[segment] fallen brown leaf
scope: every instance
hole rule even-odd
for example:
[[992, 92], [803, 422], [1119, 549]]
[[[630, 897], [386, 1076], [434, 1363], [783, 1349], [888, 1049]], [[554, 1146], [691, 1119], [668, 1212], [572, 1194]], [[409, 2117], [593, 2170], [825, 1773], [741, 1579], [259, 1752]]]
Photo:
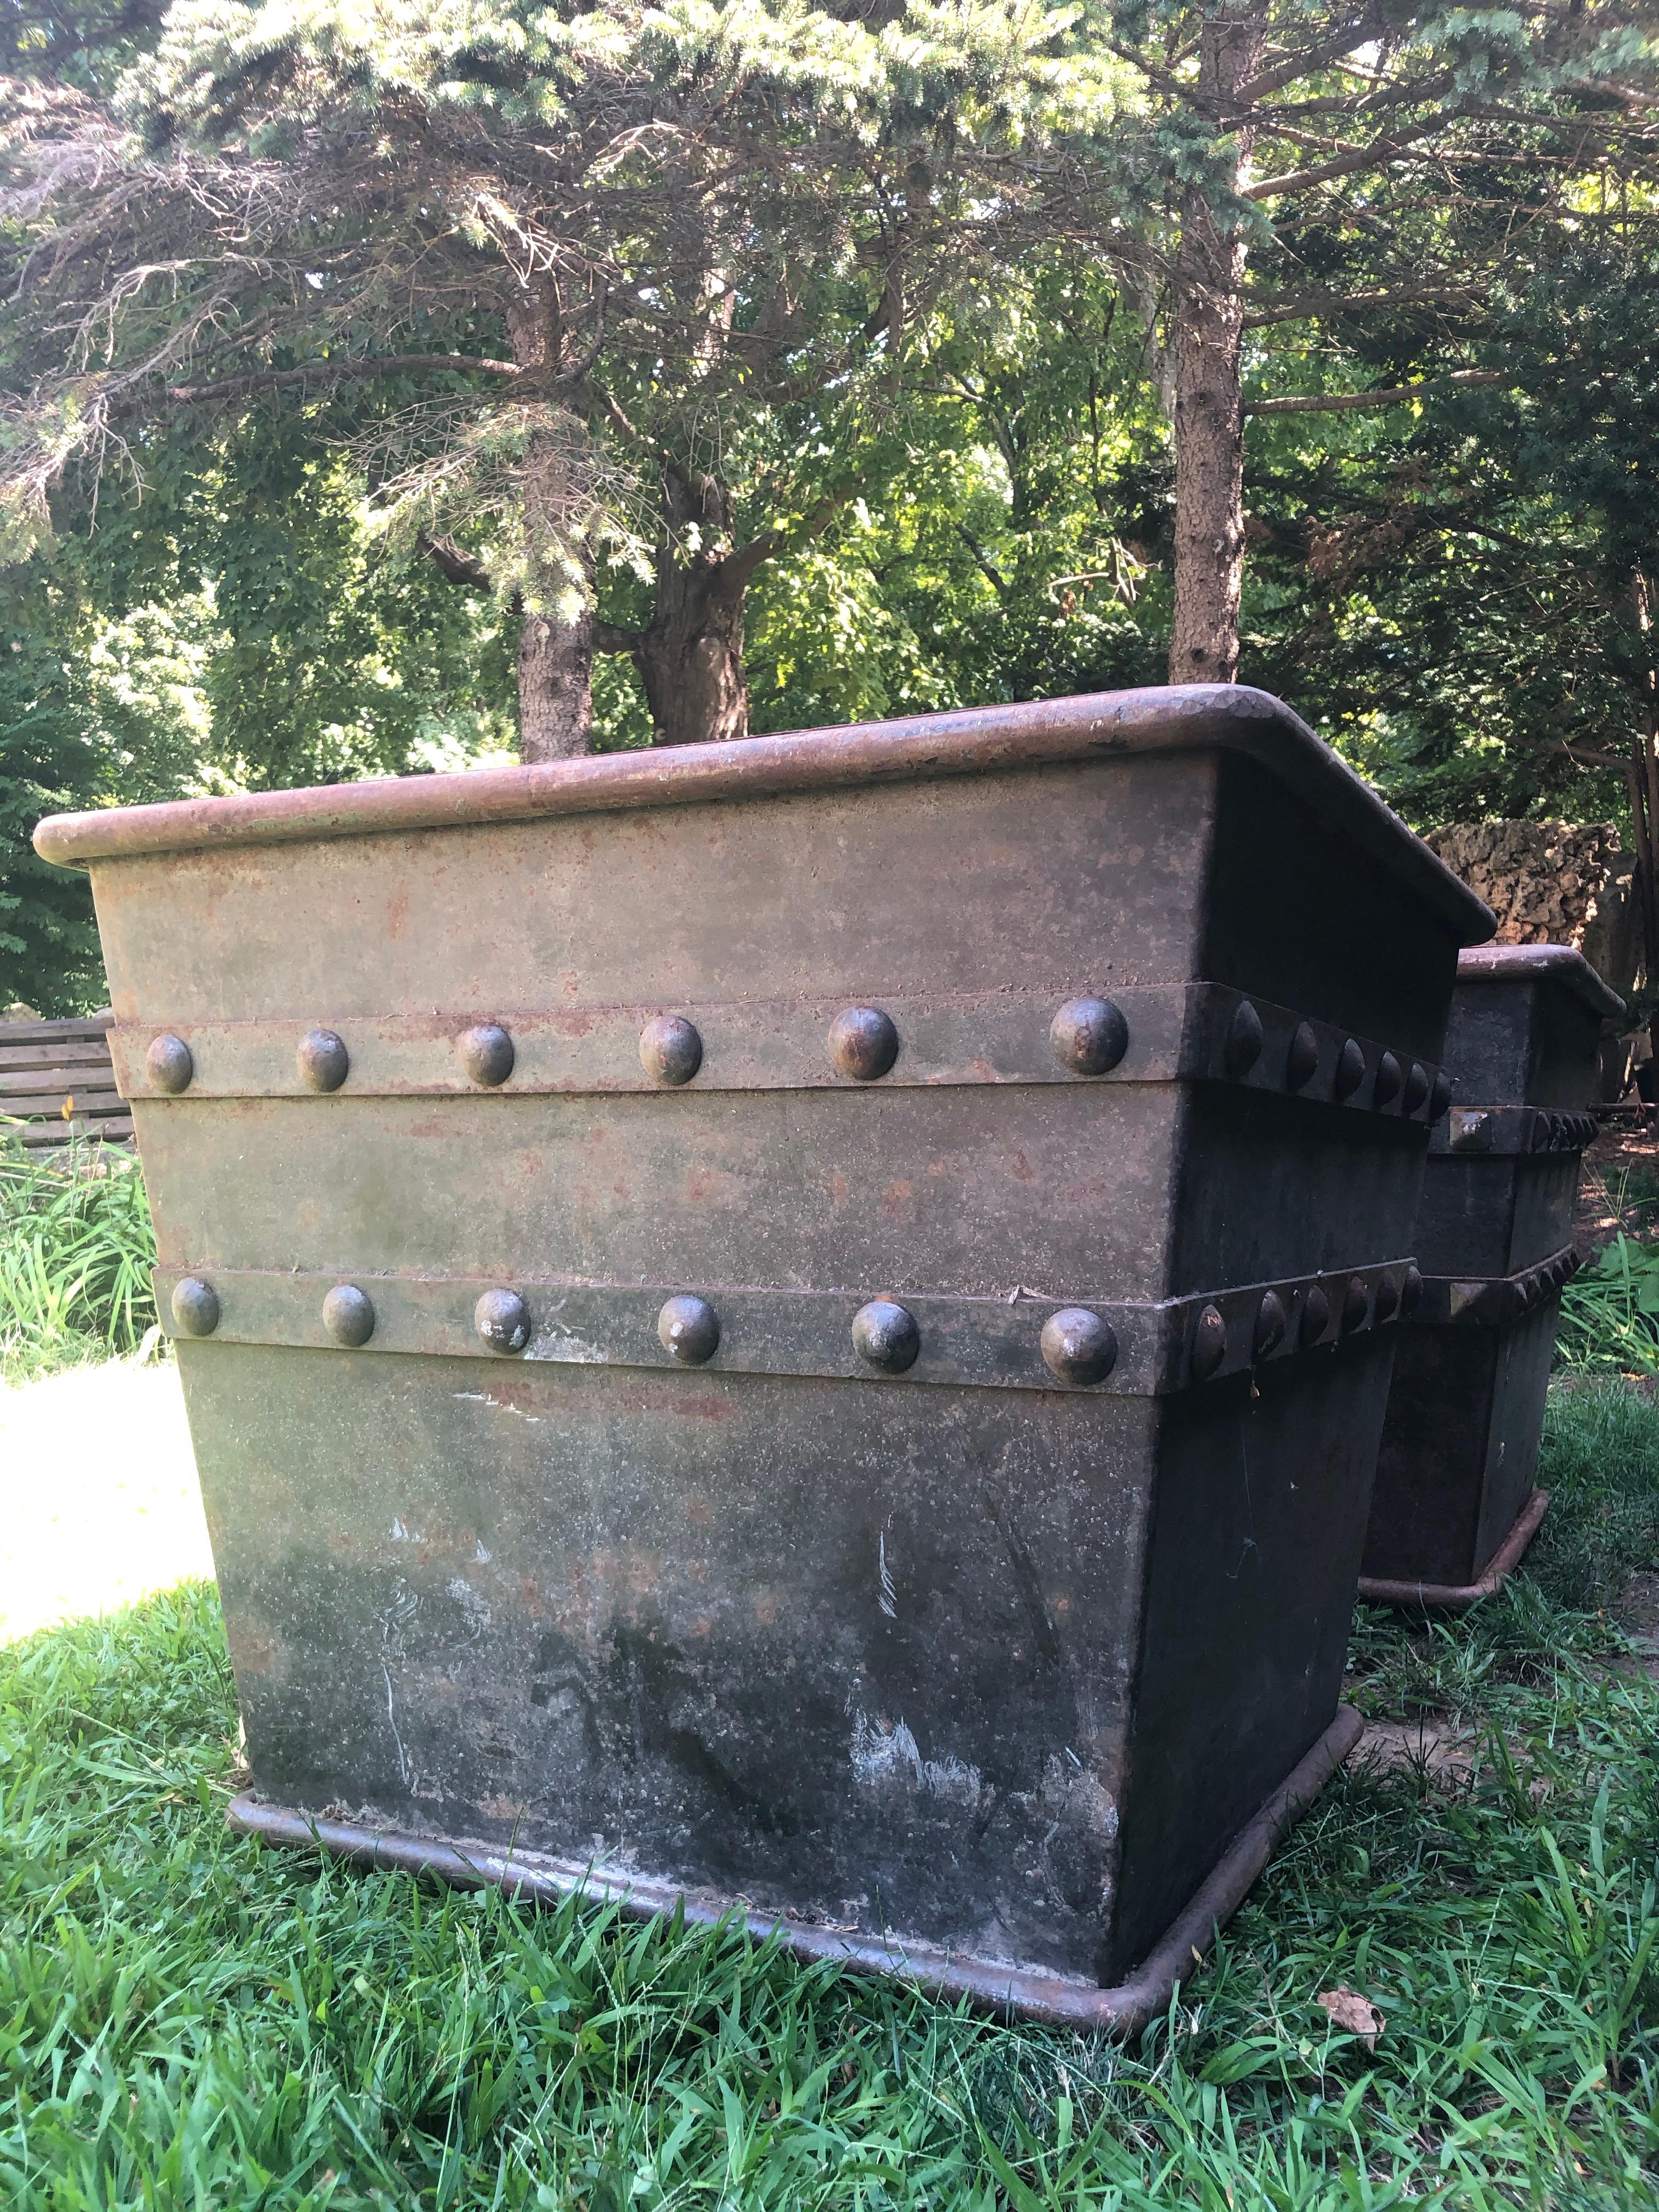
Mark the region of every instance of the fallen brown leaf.
[[1374, 2050], [1385, 2025], [1384, 2016], [1369, 1999], [1344, 1986], [1318, 1993], [1316, 2002], [1327, 2011], [1334, 2025], [1357, 2036], [1370, 2050]]

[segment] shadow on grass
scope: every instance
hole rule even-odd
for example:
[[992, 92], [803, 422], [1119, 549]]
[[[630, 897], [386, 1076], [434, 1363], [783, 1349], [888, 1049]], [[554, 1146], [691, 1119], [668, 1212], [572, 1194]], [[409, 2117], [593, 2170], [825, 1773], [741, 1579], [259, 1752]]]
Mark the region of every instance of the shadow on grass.
[[[601, 1905], [538, 1911], [261, 1849], [224, 1830], [235, 1711], [215, 1595], [201, 1585], [0, 1650], [0, 2051], [10, 2089], [0, 2121], [0, 2187], [17, 2206], [566, 2207], [606, 2212], [636, 2207], [1200, 2207], [1650, 2206], [1655, 2203], [1659, 1814], [1654, 1682], [1603, 1664], [1621, 1642], [1607, 1600], [1621, 1575], [1654, 1559], [1659, 1415], [1586, 1398], [1553, 1415], [1548, 1476], [1559, 1504], [1537, 1580], [1447, 1628], [1367, 1615], [1356, 1628], [1355, 1668], [1373, 1711], [1435, 1693], [1468, 1717], [1473, 1755], [1452, 1778], [1402, 1763], [1339, 1777], [1166, 2019], [1129, 2050], [969, 2017], [888, 1985], [797, 1965], [742, 1930], [634, 1923]], [[1315, 1999], [1339, 1984], [1364, 1992], [1387, 2020], [1376, 2049], [1336, 2030]]]

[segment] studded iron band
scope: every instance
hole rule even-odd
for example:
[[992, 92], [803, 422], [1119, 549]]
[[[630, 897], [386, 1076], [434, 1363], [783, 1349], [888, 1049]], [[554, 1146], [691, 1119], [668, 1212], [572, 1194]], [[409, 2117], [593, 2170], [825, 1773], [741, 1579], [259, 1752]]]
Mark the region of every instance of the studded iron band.
[[860, 1005], [779, 1000], [665, 1009], [634, 1006], [513, 1014], [336, 1018], [313, 1025], [270, 1020], [180, 1024], [178, 1031], [123, 1025], [111, 1033], [119, 1088], [128, 1098], [280, 1097], [345, 1091], [365, 1095], [652, 1091], [690, 1086], [714, 1090], [1213, 1079], [1428, 1123], [1446, 1112], [1450, 1086], [1437, 1066], [1220, 984], [1195, 984], [1115, 990], [1111, 996], [1013, 992]]
[[1464, 1278], [1425, 1275], [1415, 1318], [1419, 1323], [1504, 1327], [1519, 1320], [1557, 1294], [1577, 1272], [1582, 1262], [1571, 1248], [1564, 1248], [1540, 1262], [1510, 1276]]
[[1535, 1154], [1577, 1154], [1594, 1139], [1598, 1126], [1594, 1115], [1584, 1112], [1513, 1106], [1488, 1108], [1454, 1108], [1431, 1135], [1431, 1156], [1480, 1157], [1512, 1157]]
[[1407, 1260], [1154, 1303], [1073, 1303], [1017, 1292], [1011, 1299], [903, 1293], [903, 1297], [734, 1286], [672, 1287], [404, 1276], [338, 1276], [283, 1272], [155, 1270], [156, 1302], [173, 1334], [223, 1343], [665, 1369], [696, 1367], [715, 1372], [898, 1379], [908, 1382], [1159, 1395], [1363, 1334], [1410, 1314], [1420, 1300], [1422, 1278]]

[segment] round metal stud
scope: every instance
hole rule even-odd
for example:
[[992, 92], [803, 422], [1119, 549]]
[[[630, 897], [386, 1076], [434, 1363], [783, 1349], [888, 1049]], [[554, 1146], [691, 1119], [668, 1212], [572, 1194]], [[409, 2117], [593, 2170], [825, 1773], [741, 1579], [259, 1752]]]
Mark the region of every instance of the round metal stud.
[[1310, 1024], [1304, 1021], [1294, 1030], [1287, 1052], [1285, 1078], [1287, 1087], [1295, 1092], [1304, 1089], [1317, 1072], [1319, 1054], [1317, 1037]]
[[342, 1038], [331, 1030], [319, 1029], [307, 1033], [300, 1042], [296, 1055], [301, 1077], [313, 1091], [326, 1093], [337, 1091], [345, 1081], [349, 1067], [349, 1056]]
[[1102, 1317], [1088, 1309], [1073, 1308], [1054, 1312], [1044, 1323], [1040, 1338], [1041, 1354], [1050, 1370], [1061, 1381], [1081, 1387], [1097, 1383], [1111, 1372], [1118, 1352], [1114, 1331]]
[[711, 1305], [699, 1296], [686, 1294], [671, 1297], [663, 1305], [658, 1316], [657, 1333], [664, 1349], [682, 1364], [696, 1366], [707, 1363], [719, 1346], [720, 1334], [719, 1317]]
[[1283, 1301], [1276, 1292], [1269, 1291], [1263, 1295], [1255, 1321], [1254, 1334], [1254, 1350], [1258, 1359], [1270, 1355], [1285, 1340], [1288, 1326], [1288, 1317]]
[[1401, 1287], [1400, 1309], [1401, 1318], [1408, 1318], [1420, 1304], [1424, 1289], [1424, 1281], [1421, 1273], [1414, 1265], [1407, 1268]]
[[1402, 1113], [1413, 1116], [1429, 1097], [1431, 1085], [1428, 1073], [1420, 1062], [1413, 1060], [1406, 1074], [1402, 1098]]
[[1237, 1079], [1246, 1074], [1260, 1057], [1263, 1045], [1263, 1030], [1260, 1016], [1249, 1000], [1240, 1001], [1229, 1026], [1224, 1048], [1224, 1060], [1228, 1074]]
[[1365, 1069], [1364, 1053], [1357, 1040], [1350, 1037], [1345, 1041], [1338, 1058], [1334, 1083], [1335, 1095], [1339, 1102], [1347, 1099], [1358, 1090], [1364, 1079]]
[[1362, 1279], [1357, 1276], [1350, 1279], [1345, 1291], [1341, 1316], [1342, 1334], [1351, 1334], [1364, 1326], [1369, 1315], [1370, 1301], [1367, 1285]]
[[150, 1042], [146, 1054], [146, 1069], [150, 1080], [161, 1091], [174, 1096], [184, 1091], [192, 1080], [194, 1071], [193, 1055], [188, 1044], [177, 1036], [169, 1033], [158, 1036]]
[[1373, 1095], [1375, 1107], [1381, 1109], [1386, 1107], [1401, 1093], [1403, 1078], [1400, 1062], [1393, 1053], [1384, 1050], [1378, 1062]]
[[1393, 1318], [1400, 1305], [1400, 1291], [1391, 1279], [1384, 1277], [1377, 1281], [1375, 1296], [1375, 1319], [1378, 1324], [1385, 1323]]
[[866, 1303], [854, 1316], [851, 1330], [853, 1343], [860, 1358], [872, 1366], [892, 1375], [904, 1372], [915, 1364], [920, 1351], [920, 1333], [915, 1318], [905, 1307], [891, 1300], [876, 1299]]
[[690, 1020], [675, 1014], [661, 1014], [653, 1018], [641, 1031], [638, 1055], [645, 1073], [655, 1081], [672, 1087], [690, 1082], [701, 1067], [704, 1048], [699, 1030]]
[[470, 1079], [483, 1087], [497, 1087], [512, 1074], [515, 1060], [515, 1048], [510, 1033], [497, 1024], [485, 1024], [468, 1028], [458, 1040], [458, 1053]]
[[1449, 1080], [1443, 1072], [1436, 1072], [1431, 1088], [1428, 1119], [1432, 1122], [1437, 1122], [1449, 1111], [1451, 1101], [1452, 1089]]
[[1329, 1325], [1330, 1310], [1328, 1300], [1323, 1290], [1316, 1284], [1310, 1287], [1304, 1298], [1299, 1324], [1299, 1343], [1304, 1346], [1316, 1343], [1323, 1337]]
[[346, 1284], [334, 1286], [323, 1298], [322, 1316], [325, 1328], [337, 1343], [354, 1349], [366, 1344], [374, 1333], [376, 1316], [369, 1297], [355, 1285]]
[[842, 1012], [830, 1025], [828, 1042], [830, 1059], [839, 1072], [859, 1082], [871, 1082], [885, 1075], [893, 1067], [899, 1053], [899, 1035], [890, 1016], [878, 1009], [856, 1006]]
[[477, 1334], [492, 1352], [506, 1355], [520, 1352], [529, 1340], [532, 1326], [530, 1311], [524, 1299], [515, 1292], [501, 1287], [483, 1292], [475, 1305], [474, 1323]]
[[198, 1338], [210, 1335], [218, 1325], [222, 1315], [219, 1297], [210, 1284], [196, 1277], [184, 1277], [175, 1286], [170, 1301], [173, 1320], [183, 1333]]
[[1068, 1000], [1054, 1017], [1049, 1033], [1051, 1048], [1057, 1062], [1068, 1072], [1081, 1076], [1096, 1076], [1107, 1073], [1121, 1061], [1128, 1046], [1127, 1024], [1120, 1009], [1109, 1000], [1086, 996]]
[[1200, 1310], [1195, 1324], [1191, 1358], [1192, 1373], [1196, 1380], [1204, 1381], [1213, 1376], [1224, 1359], [1227, 1348], [1227, 1334], [1224, 1319], [1214, 1304], [1207, 1304]]

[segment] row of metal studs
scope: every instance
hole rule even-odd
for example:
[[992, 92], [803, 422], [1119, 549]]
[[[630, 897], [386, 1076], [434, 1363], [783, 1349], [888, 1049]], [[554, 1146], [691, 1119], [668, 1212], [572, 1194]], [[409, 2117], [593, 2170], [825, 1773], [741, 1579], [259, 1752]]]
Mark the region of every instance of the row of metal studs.
[[[1051, 1312], [1042, 1327], [1038, 1345], [1045, 1364], [1059, 1381], [1079, 1388], [1101, 1382], [1112, 1372], [1119, 1352], [1115, 1333], [1101, 1314], [1077, 1306]], [[861, 1304], [851, 1322], [851, 1343], [861, 1360], [874, 1371], [899, 1376], [915, 1365], [921, 1349], [921, 1333], [915, 1315], [899, 1301], [877, 1297]], [[656, 1334], [663, 1349], [681, 1364], [698, 1367], [712, 1358], [721, 1340], [720, 1316], [710, 1301], [692, 1292], [665, 1299], [656, 1319]], [[1412, 1314], [1422, 1297], [1422, 1277], [1413, 1266], [1398, 1289], [1386, 1278], [1376, 1285], [1375, 1302], [1364, 1278], [1353, 1276], [1346, 1286], [1339, 1316], [1341, 1334], [1351, 1334], [1373, 1318], [1379, 1324]], [[520, 1352], [530, 1341], [533, 1321], [526, 1301], [514, 1290], [499, 1287], [483, 1291], [474, 1305], [473, 1327], [484, 1347], [501, 1356]], [[371, 1340], [377, 1323], [373, 1301], [357, 1285], [344, 1283], [331, 1287], [321, 1302], [321, 1319], [331, 1337], [345, 1348], [362, 1348]], [[182, 1332], [195, 1337], [210, 1336], [219, 1326], [222, 1305], [210, 1283], [188, 1275], [176, 1284], [170, 1301], [173, 1319]], [[1189, 1361], [1194, 1380], [1208, 1380], [1221, 1365], [1227, 1353], [1227, 1324], [1217, 1304], [1206, 1303], [1196, 1316]], [[1266, 1358], [1283, 1345], [1291, 1325], [1291, 1313], [1279, 1292], [1270, 1289], [1262, 1295], [1253, 1329], [1255, 1356]], [[1299, 1345], [1319, 1343], [1329, 1328], [1333, 1309], [1325, 1291], [1316, 1283], [1304, 1294], [1296, 1323]]]
[[1558, 1113], [1543, 1106], [1455, 1106], [1447, 1122], [1447, 1152], [1492, 1152], [1495, 1145], [1501, 1152], [1581, 1152], [1593, 1139], [1598, 1123], [1593, 1113]]
[[1522, 1318], [1555, 1295], [1577, 1273], [1583, 1263], [1577, 1254], [1568, 1248], [1515, 1276], [1485, 1278], [1431, 1278], [1431, 1317], [1447, 1320], [1501, 1326], [1506, 1320]]
[[[1066, 1001], [1050, 1022], [1049, 1042], [1055, 1062], [1068, 1073], [1086, 1078], [1108, 1074], [1123, 1058], [1129, 1044], [1128, 1022], [1112, 1000], [1085, 996]], [[859, 1083], [872, 1083], [889, 1074], [900, 1059], [901, 1036], [890, 1016], [878, 1007], [854, 1006], [838, 1014], [827, 1030], [827, 1054], [836, 1072]], [[639, 1058], [647, 1077], [666, 1086], [679, 1087], [693, 1080], [703, 1062], [703, 1040], [695, 1024], [683, 1015], [665, 1013], [647, 1023], [640, 1036]], [[1401, 1114], [1413, 1116], [1427, 1100], [1434, 1121], [1444, 1112], [1451, 1094], [1448, 1079], [1413, 1060], [1407, 1068], [1392, 1051], [1382, 1051], [1375, 1073], [1374, 1100], [1379, 1110], [1400, 1099]], [[497, 1088], [512, 1076], [516, 1057], [513, 1036], [499, 1024], [479, 1024], [468, 1028], [457, 1040], [458, 1054], [469, 1078], [482, 1088]], [[307, 1086], [319, 1093], [337, 1092], [347, 1080], [351, 1063], [348, 1047], [336, 1031], [319, 1029], [302, 1036], [296, 1050], [297, 1068]], [[195, 1075], [194, 1056], [184, 1038], [166, 1032], [155, 1037], [146, 1051], [146, 1072], [159, 1091], [175, 1096], [187, 1090]], [[1223, 1047], [1224, 1065], [1234, 1078], [1247, 1076], [1263, 1050], [1264, 1030], [1257, 1010], [1247, 999], [1237, 1007]], [[1304, 1020], [1290, 1038], [1285, 1085], [1292, 1093], [1304, 1090], [1317, 1073], [1320, 1047], [1314, 1028]], [[1339, 1103], [1358, 1091], [1367, 1071], [1364, 1048], [1350, 1036], [1340, 1048], [1334, 1081]]]

